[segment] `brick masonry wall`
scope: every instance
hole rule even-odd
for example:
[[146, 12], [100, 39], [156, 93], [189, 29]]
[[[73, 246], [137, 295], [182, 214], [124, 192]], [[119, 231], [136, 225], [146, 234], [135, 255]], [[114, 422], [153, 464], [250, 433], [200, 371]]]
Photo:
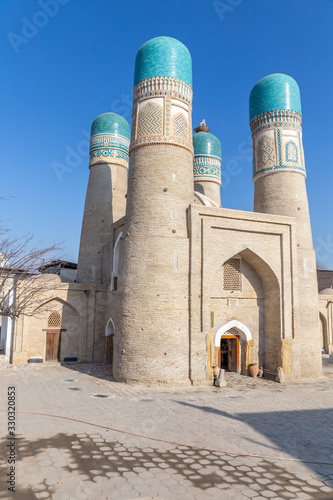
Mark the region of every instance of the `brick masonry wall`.
[[119, 330], [115, 334], [114, 376], [119, 380], [134, 381], [143, 381], [149, 383], [189, 383], [189, 326], [188, 319], [189, 283], [188, 279], [189, 267], [189, 244], [186, 213], [193, 196], [193, 176], [192, 153], [182, 148], [170, 145], [166, 146], [143, 146], [131, 152], [127, 206], [127, 219], [124, 229], [124, 238], [121, 242], [120, 253], [120, 265], [118, 283], [119, 307], [121, 314], [119, 318]]
[[90, 172], [87, 191], [82, 226], [77, 274], [77, 282], [84, 283], [101, 283], [101, 266], [103, 254], [103, 247], [111, 242], [111, 229], [113, 222], [117, 220], [125, 214], [126, 206], [126, 200], [125, 195], [127, 191], [127, 169], [120, 165], [103, 162], [99, 163], [95, 162], [90, 168]]

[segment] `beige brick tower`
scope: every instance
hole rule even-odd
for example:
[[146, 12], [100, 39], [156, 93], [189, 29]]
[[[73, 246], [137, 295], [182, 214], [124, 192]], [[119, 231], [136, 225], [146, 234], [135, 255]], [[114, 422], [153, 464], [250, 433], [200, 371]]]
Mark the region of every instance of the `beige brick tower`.
[[139, 50], [136, 59], [135, 72], [133, 114], [126, 221], [121, 242], [118, 280], [119, 306], [121, 313], [115, 335], [114, 375], [117, 380], [158, 383], [189, 383], [189, 244], [187, 224], [187, 210], [193, 198], [193, 156], [191, 116], [192, 110], [192, 67], [190, 53], [182, 43], [169, 37], [159, 37], [146, 42]]
[[302, 139], [302, 123], [300, 93], [297, 83], [291, 77], [281, 74], [275, 74], [265, 77], [255, 85], [250, 96], [250, 121], [253, 145], [253, 178], [255, 186], [254, 203], [254, 211], [264, 213], [295, 217], [296, 236], [297, 275], [293, 276], [294, 302], [294, 323], [292, 344], [281, 339], [281, 358], [292, 356], [292, 377], [313, 378], [321, 375], [320, 337], [319, 330], [319, 314], [317, 296], [316, 266], [312, 240], [308, 203], [305, 180], [306, 176]]
[[130, 129], [126, 119], [112, 112], [99, 115], [94, 121], [91, 128], [89, 173], [89, 178], [82, 225], [77, 274], [77, 283], [102, 283], [102, 269], [103, 249], [111, 240], [111, 227], [113, 222], [125, 215], [126, 207], [128, 156], [130, 137]]

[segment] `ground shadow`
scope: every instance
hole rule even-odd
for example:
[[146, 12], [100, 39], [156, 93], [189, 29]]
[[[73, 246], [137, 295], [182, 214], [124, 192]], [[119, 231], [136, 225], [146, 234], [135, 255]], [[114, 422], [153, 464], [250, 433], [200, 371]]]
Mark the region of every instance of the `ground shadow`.
[[90, 363], [68, 362], [60, 362], [61, 366], [73, 371], [86, 374], [99, 379], [108, 381], [117, 382], [113, 379], [112, 370], [112, 365], [103, 363]]
[[[317, 475], [321, 476], [326, 483], [333, 486], [333, 409], [302, 410], [292, 411], [257, 412], [232, 414], [209, 406], [200, 406], [182, 401], [174, 401], [181, 405], [189, 407], [202, 411], [247, 424], [270, 440], [272, 444], [269, 449], [286, 453], [299, 460], [318, 462], [324, 463], [307, 463], [306, 466], [314, 471]], [[261, 446], [267, 446], [267, 444], [256, 442]], [[248, 441], [255, 442], [249, 438]], [[333, 489], [331, 496], [333, 500]]]
[[[307, 493], [317, 499], [326, 498], [319, 486], [312, 486], [305, 480], [281, 465], [262, 459], [255, 459], [250, 462], [247, 458], [181, 446], [172, 447], [163, 450], [150, 447], [141, 447], [124, 444], [112, 439], [106, 432], [98, 434], [73, 434], [59, 433], [52, 437], [29, 441], [23, 438], [18, 438], [17, 445], [19, 460], [17, 464], [18, 473], [25, 459], [37, 459], [36, 474], [27, 475], [27, 480], [31, 484], [17, 490], [18, 498], [27, 499], [42, 498], [52, 498], [69, 478], [73, 487], [91, 482], [96, 485], [102, 477], [107, 478], [111, 489], [116, 488], [120, 478], [124, 483], [134, 478], [143, 478], [135, 483], [138, 496], [146, 496], [149, 492], [149, 478], [159, 477], [160, 472], [168, 473], [171, 477], [183, 480], [190, 486], [198, 488], [199, 494], [213, 487], [220, 487], [222, 496], [223, 489], [231, 488], [234, 484], [243, 485], [259, 493], [273, 489], [282, 498], [292, 498], [289, 492], [294, 492], [296, 499], [298, 492]], [[1, 443], [2, 456], [5, 457], [7, 440]], [[3, 489], [0, 498], [8, 498], [8, 492]], [[7, 464], [1, 466], [4, 476]]]

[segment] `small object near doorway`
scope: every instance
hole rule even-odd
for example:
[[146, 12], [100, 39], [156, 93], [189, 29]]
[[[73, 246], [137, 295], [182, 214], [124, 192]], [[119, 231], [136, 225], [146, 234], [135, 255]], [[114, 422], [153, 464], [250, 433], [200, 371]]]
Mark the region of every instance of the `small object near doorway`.
[[222, 335], [219, 352], [219, 367], [227, 371], [230, 371], [239, 373], [239, 337], [235, 335]]

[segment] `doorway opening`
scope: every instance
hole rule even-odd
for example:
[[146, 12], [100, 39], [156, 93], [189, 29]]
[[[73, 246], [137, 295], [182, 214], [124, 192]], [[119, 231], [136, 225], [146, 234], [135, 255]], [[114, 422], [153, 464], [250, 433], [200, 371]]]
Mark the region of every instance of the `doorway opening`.
[[61, 315], [57, 312], [52, 312], [48, 319], [48, 327], [46, 331], [46, 346], [45, 361], [59, 361], [60, 359], [61, 328]]
[[60, 357], [60, 350], [61, 332], [59, 331], [47, 331], [46, 346], [46, 353], [45, 360], [48, 361], [59, 361]]
[[219, 353], [219, 367], [227, 371], [239, 373], [240, 369], [239, 364], [239, 337], [235, 335], [223, 335], [221, 338]]
[[107, 364], [111, 364], [111, 366], [113, 362], [114, 340], [114, 334], [115, 330], [113, 320], [110, 318], [107, 324], [105, 333], [104, 352], [104, 362]]

